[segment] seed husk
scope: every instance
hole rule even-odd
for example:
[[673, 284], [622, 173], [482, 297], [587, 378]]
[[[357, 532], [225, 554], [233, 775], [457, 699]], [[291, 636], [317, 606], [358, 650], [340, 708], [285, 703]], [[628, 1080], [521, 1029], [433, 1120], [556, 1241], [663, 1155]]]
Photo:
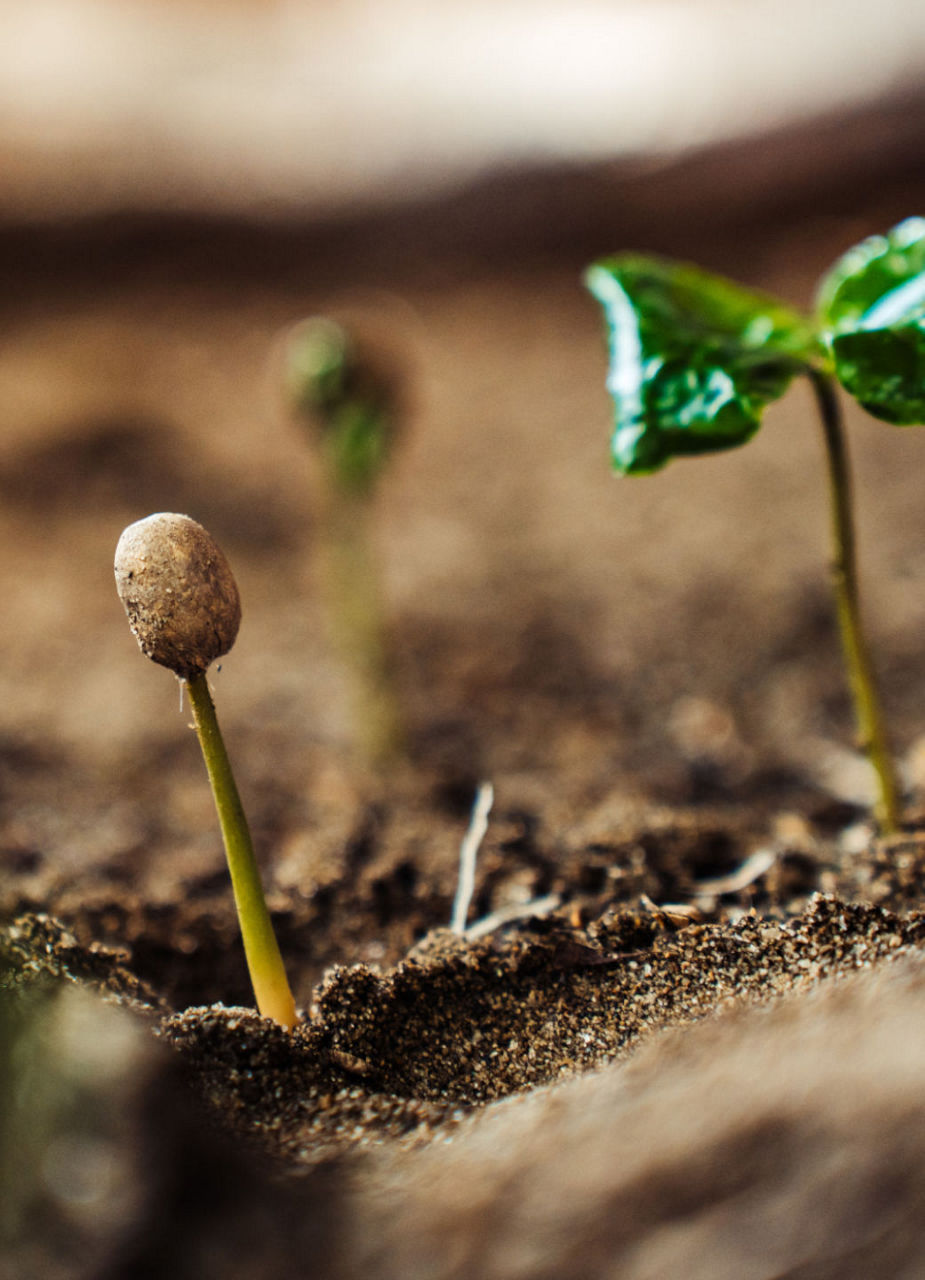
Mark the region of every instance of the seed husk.
[[115, 558], [116, 586], [131, 628], [144, 654], [174, 672], [187, 681], [205, 672], [211, 663], [229, 651], [237, 637], [241, 616], [240, 598], [233, 573], [221, 549], [203, 526], [184, 514], [157, 512], [126, 527], [118, 541]]

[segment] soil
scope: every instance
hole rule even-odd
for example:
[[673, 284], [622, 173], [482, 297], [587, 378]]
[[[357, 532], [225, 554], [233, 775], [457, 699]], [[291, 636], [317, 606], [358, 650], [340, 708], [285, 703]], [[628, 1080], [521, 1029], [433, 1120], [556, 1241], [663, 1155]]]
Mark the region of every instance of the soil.
[[[0, 1277], [654, 1277], [922, 1275], [925, 868], [923, 797], [925, 519], [917, 476], [925, 440], [846, 411], [856, 465], [866, 612], [907, 792], [904, 832], [881, 839], [869, 819], [870, 777], [855, 748], [827, 583], [821, 453], [806, 389], [794, 388], [750, 447], [630, 482], [609, 476], [600, 320], [578, 284], [581, 266], [599, 252], [630, 245], [691, 258], [809, 306], [814, 281], [846, 245], [923, 207], [921, 170], [908, 156], [865, 155], [756, 204], [716, 189], [770, 191], [747, 147], [660, 170], [513, 175], [425, 205], [313, 226], [131, 217], [0, 231], [8, 287], [0, 301], [2, 733], [0, 744], [0, 952], [3, 956]], [[318, 466], [279, 392], [279, 335], [315, 310], [346, 318], [399, 374], [405, 407], [401, 447], [376, 496], [372, 527], [408, 751], [384, 771], [363, 762], [347, 662], [327, 632], [318, 560], [323, 541]], [[209, 788], [171, 676], [138, 653], [114, 590], [111, 559], [122, 526], [155, 510], [188, 512], [223, 545], [240, 585], [245, 615], [236, 648], [210, 674], [302, 1020], [292, 1035], [254, 1013]], [[496, 791], [465, 934], [450, 931], [461, 839], [481, 780]]]

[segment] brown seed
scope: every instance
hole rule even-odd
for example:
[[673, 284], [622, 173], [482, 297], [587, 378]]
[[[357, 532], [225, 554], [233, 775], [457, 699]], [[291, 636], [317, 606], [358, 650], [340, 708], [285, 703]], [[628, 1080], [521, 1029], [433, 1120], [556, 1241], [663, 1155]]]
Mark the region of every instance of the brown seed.
[[133, 632], [143, 652], [154, 661], [173, 670], [183, 680], [204, 673], [212, 661], [228, 652], [236, 639], [241, 617], [240, 596], [229, 564], [210, 534], [189, 516], [159, 512], [126, 527], [118, 542], [115, 558], [116, 586]]

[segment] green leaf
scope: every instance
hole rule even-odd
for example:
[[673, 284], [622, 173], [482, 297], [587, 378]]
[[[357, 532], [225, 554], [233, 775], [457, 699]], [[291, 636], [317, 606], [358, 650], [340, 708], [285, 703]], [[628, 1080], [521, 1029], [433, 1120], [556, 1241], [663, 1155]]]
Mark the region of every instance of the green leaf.
[[900, 426], [925, 422], [925, 218], [907, 218], [885, 235], [872, 236], [846, 252], [821, 282], [817, 304], [823, 342], [829, 352], [837, 379], [874, 416]]
[[783, 393], [790, 382], [816, 355], [815, 339], [806, 321], [776, 300], [689, 265], [627, 253], [602, 260], [589, 267], [584, 282], [605, 310], [611, 362], [607, 384], [616, 406], [611, 455], [616, 469], [626, 474], [644, 474], [657, 470], [673, 458], [727, 449], [744, 443], [757, 431], [764, 407]]

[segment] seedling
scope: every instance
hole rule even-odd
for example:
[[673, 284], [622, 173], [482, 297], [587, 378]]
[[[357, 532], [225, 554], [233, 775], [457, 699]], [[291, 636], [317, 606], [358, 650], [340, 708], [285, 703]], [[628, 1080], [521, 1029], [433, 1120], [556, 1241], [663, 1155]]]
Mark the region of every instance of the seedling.
[[264, 896], [248, 826], [216, 716], [205, 672], [213, 661], [228, 652], [236, 639], [242, 613], [237, 586], [225, 556], [205, 528], [185, 515], [158, 512], [125, 528], [118, 542], [115, 558], [116, 585], [132, 631], [145, 655], [173, 671], [185, 685], [212, 789], [225, 847], [248, 967], [259, 1012], [290, 1029], [297, 1023], [295, 1007]]
[[655, 257], [624, 253], [598, 261], [585, 274], [586, 285], [604, 308], [610, 351], [608, 387], [616, 406], [611, 455], [615, 469], [626, 475], [650, 474], [674, 459], [743, 445], [757, 432], [765, 406], [782, 395], [795, 375], [806, 374], [813, 388], [823, 430], [831, 505], [832, 583], [860, 742], [876, 773], [878, 798], [875, 811], [883, 832], [895, 832], [899, 821], [899, 788], [861, 619], [849, 458], [836, 387], [838, 381], [871, 415], [896, 425], [925, 422], [925, 218], [908, 218], [885, 235], [871, 237], [842, 255], [819, 285], [814, 318], [803, 317], [782, 302], [691, 266]]
[[321, 461], [320, 519], [322, 587], [335, 643], [350, 665], [356, 726], [365, 755], [376, 765], [390, 764], [403, 753], [404, 731], [393, 679], [371, 539], [374, 492], [391, 454], [400, 412], [395, 371], [382, 369], [343, 327], [327, 317], [313, 317], [294, 327], [286, 342], [284, 380], [289, 400], [307, 428]]

